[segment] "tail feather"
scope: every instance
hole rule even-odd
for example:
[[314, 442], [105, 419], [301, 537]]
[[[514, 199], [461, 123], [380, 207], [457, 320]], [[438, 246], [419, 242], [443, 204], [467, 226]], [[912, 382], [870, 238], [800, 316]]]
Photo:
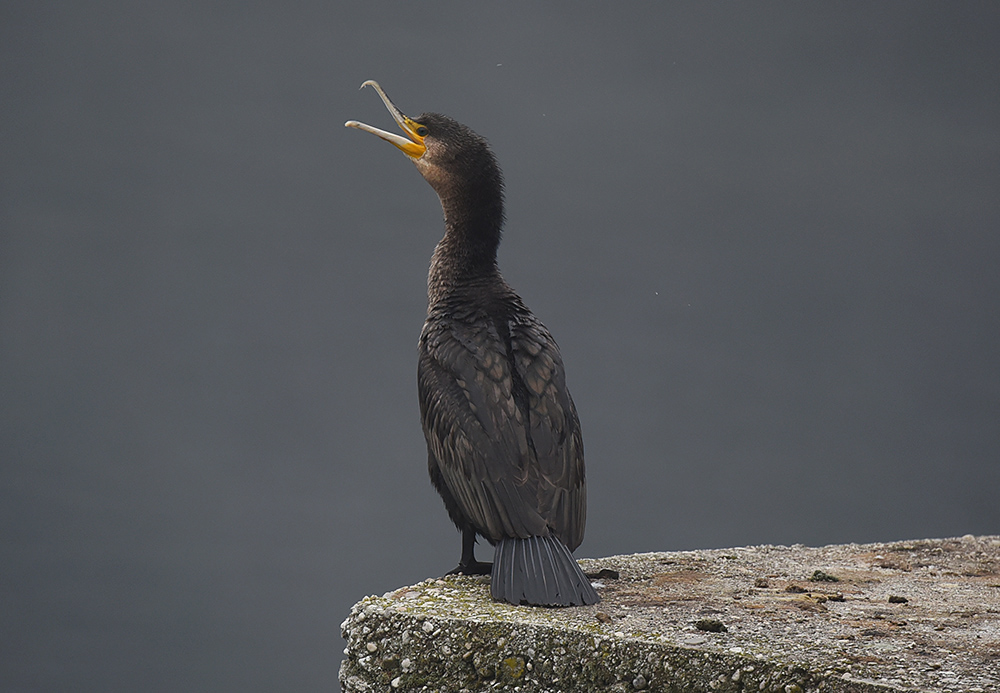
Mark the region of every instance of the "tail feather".
[[494, 599], [515, 604], [525, 604], [541, 606], [573, 606], [596, 604], [600, 598], [566, 546], [553, 536], [525, 538], [504, 538], [496, 545], [491, 584], [491, 594]]

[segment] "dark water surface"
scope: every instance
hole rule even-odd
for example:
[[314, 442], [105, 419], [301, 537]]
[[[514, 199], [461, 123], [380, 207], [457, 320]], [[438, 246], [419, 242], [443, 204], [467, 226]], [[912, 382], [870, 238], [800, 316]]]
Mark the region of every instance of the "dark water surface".
[[491, 139], [508, 179], [508, 225], [500, 261], [506, 277], [559, 339], [585, 433], [590, 487], [589, 534], [578, 555], [770, 543], [834, 543], [1000, 531], [1000, 232], [1000, 10], [992, 3], [694, 5], [611, 11], [602, 5], [336, 4], [311, 2], [261, 4], [8, 2], [0, 20], [0, 690], [320, 691], [333, 689], [342, 646], [338, 626], [354, 600], [444, 572], [459, 559], [459, 538], [427, 480], [415, 393], [416, 339], [423, 321], [426, 264], [442, 229], [436, 196], [392, 146], [341, 125], [350, 117], [388, 128], [392, 122], [364, 79], [378, 79], [404, 111], [445, 111]]

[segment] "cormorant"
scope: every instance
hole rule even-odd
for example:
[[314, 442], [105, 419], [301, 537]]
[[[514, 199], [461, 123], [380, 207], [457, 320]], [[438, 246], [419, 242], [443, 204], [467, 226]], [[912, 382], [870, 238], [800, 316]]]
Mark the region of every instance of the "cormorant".
[[[502, 174], [486, 140], [455, 120], [433, 112], [410, 119], [395, 106], [374, 80], [361, 85], [374, 87], [406, 138], [356, 121], [345, 124], [374, 134], [401, 149], [438, 194], [444, 211], [445, 233], [433, 252], [428, 279], [428, 313], [419, 341], [418, 386], [422, 423], [427, 445], [430, 478], [462, 536], [462, 559], [452, 573], [491, 575], [492, 598], [516, 604], [564, 606], [595, 604], [601, 599], [570, 553], [583, 541], [586, 511], [586, 489], [582, 439], [577, 413], [566, 385], [560, 351], [549, 332], [499, 274], [496, 258], [504, 218]], [[494, 564], [477, 562], [474, 551], [477, 533], [495, 545]]]

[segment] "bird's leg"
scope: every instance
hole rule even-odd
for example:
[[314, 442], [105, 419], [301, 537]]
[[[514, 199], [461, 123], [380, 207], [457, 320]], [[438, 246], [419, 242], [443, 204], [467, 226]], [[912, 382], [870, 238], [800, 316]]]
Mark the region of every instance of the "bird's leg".
[[447, 574], [476, 575], [487, 575], [491, 574], [493, 563], [480, 562], [475, 559], [475, 554], [474, 549], [476, 541], [476, 532], [474, 528], [470, 527], [463, 528], [462, 539], [462, 556], [459, 565]]

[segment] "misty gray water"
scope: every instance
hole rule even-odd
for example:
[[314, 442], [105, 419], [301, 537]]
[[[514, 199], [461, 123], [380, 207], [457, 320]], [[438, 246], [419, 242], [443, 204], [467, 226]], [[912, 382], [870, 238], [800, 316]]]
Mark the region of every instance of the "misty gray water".
[[347, 118], [392, 127], [378, 98], [360, 82], [376, 78], [406, 112], [444, 111], [489, 138], [507, 175], [508, 223], [500, 260], [505, 276], [559, 340], [586, 441], [590, 497], [585, 556], [764, 543], [820, 544], [998, 532], [1000, 525], [1000, 313], [1000, 166], [999, 11], [993, 3], [693, 5], [668, 6], [536, 5], [257, 3], [227, 5], [103, 2], [8, 2], [0, 12], [0, 601], [0, 687], [4, 690], [331, 690], [341, 655], [339, 625], [354, 600], [450, 570], [459, 559], [459, 538], [429, 482], [416, 402], [416, 340], [423, 320], [427, 263], [442, 229], [437, 198], [408, 161], [384, 141], [342, 127]]

